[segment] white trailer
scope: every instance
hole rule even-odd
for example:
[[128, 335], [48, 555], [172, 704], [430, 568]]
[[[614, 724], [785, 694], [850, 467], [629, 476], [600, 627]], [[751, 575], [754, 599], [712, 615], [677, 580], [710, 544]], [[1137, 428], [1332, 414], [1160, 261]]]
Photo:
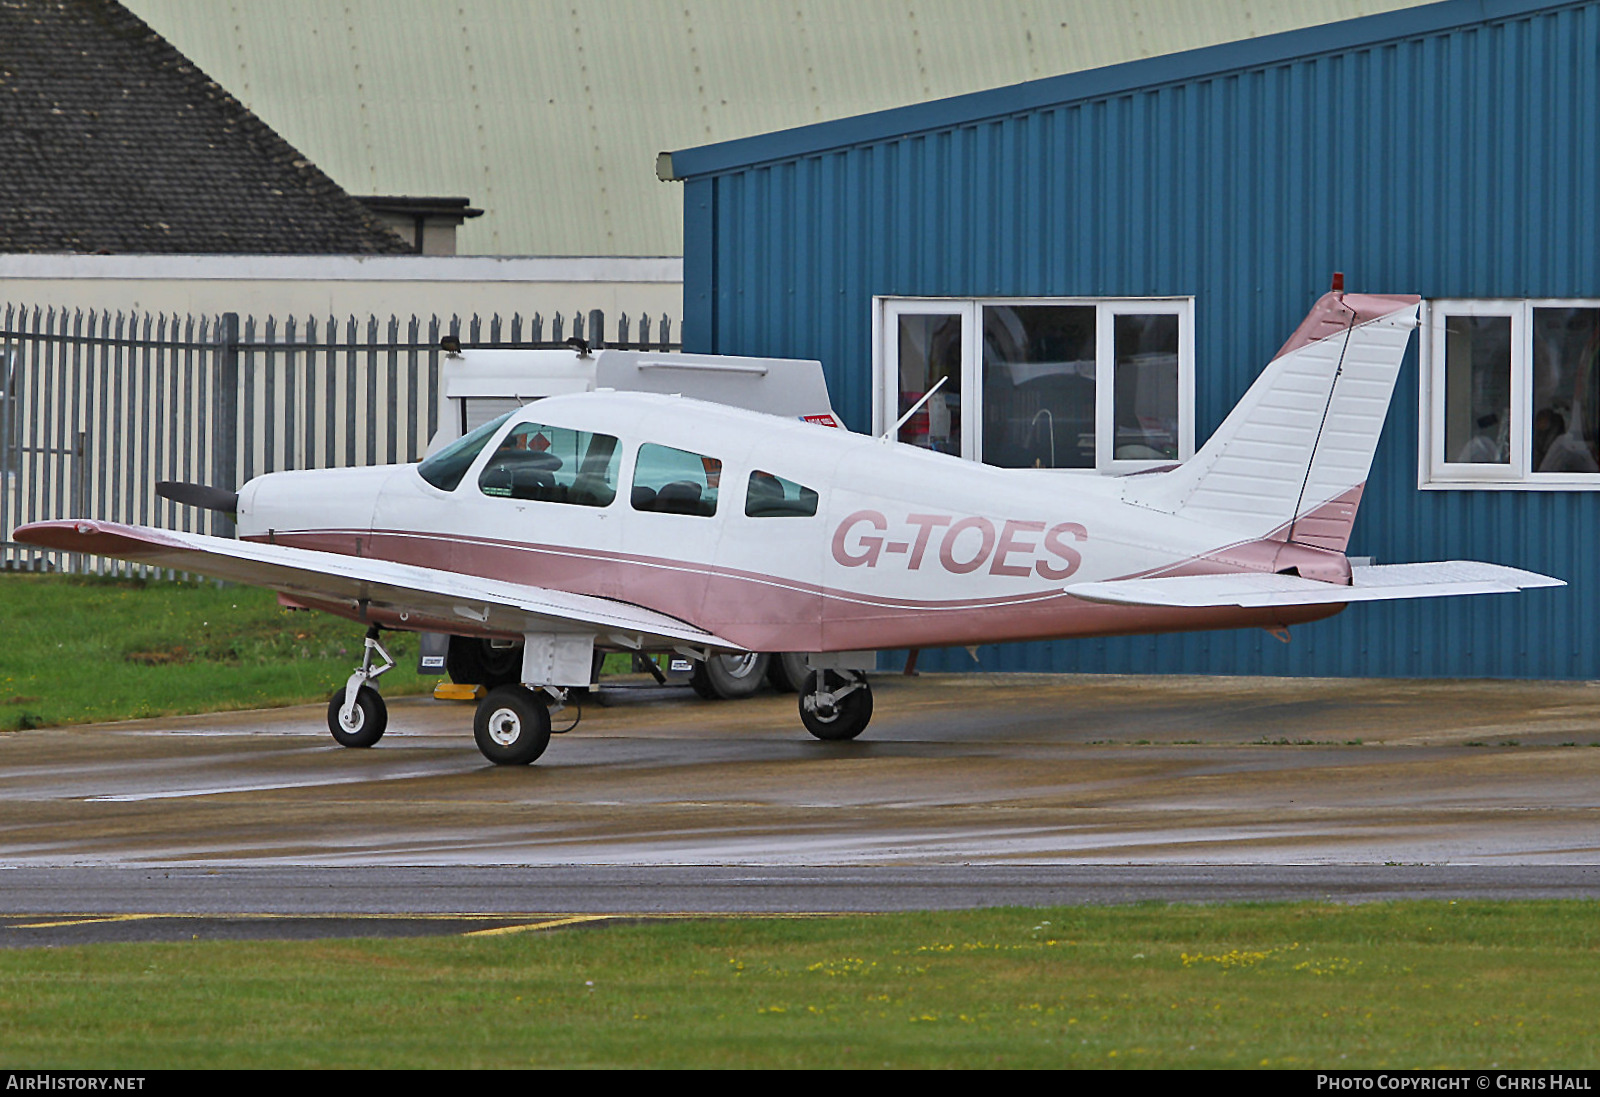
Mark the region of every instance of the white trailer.
[[604, 389], [676, 394], [772, 414], [795, 417], [826, 426], [841, 427], [832, 410], [820, 361], [602, 349], [587, 353], [568, 350], [465, 350], [441, 360], [440, 385], [442, 398], [429, 453], [478, 426], [534, 400], [555, 395]]
[[[462, 349], [441, 359], [438, 413], [429, 454], [477, 427], [530, 402], [550, 396], [605, 389], [675, 394], [812, 422], [824, 427], [843, 428], [831, 406], [820, 361], [574, 347], [570, 349], [528, 350]], [[765, 682], [788, 692], [800, 687], [808, 670], [803, 653], [751, 653], [719, 656], [703, 662], [674, 657], [668, 661], [703, 697], [731, 699], [751, 695]], [[515, 676], [521, 665], [520, 650], [468, 637], [423, 634], [419, 673], [448, 673], [454, 682], [492, 687]]]

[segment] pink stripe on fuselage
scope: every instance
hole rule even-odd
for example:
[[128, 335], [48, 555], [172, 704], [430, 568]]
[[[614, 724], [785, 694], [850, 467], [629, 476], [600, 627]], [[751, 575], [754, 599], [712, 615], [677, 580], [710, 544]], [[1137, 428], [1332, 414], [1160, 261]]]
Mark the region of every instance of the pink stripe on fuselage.
[[[676, 617], [756, 651], [818, 651], [976, 644], [1058, 638], [1245, 627], [1275, 628], [1331, 616], [1343, 605], [1252, 609], [1112, 606], [1075, 599], [1062, 589], [995, 598], [951, 600], [905, 600], [824, 588], [781, 577], [696, 563], [553, 545], [535, 545], [403, 531], [325, 531], [276, 532], [276, 543], [352, 555], [359, 537], [364, 556], [617, 600]], [[1255, 570], [1219, 561], [1201, 569], [1207, 571]]]

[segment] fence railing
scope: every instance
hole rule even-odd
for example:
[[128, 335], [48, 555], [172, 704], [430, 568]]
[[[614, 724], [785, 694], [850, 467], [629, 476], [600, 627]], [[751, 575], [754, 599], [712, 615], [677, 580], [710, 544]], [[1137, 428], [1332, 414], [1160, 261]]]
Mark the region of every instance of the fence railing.
[[607, 340], [603, 313], [472, 318], [305, 319], [126, 315], [7, 306], [0, 329], [0, 569], [33, 570], [60, 565], [72, 571], [121, 574], [142, 569], [103, 558], [71, 557], [52, 565], [42, 550], [11, 541], [12, 530], [34, 520], [80, 517], [228, 535], [232, 527], [225, 517], [159, 498], [154, 485], [163, 480], [202, 482], [231, 489], [264, 472], [414, 461], [419, 459], [434, 428], [439, 400], [440, 340], [454, 336], [463, 347], [549, 349], [577, 336], [595, 347], [676, 350], [670, 317], [618, 317], [615, 339]]

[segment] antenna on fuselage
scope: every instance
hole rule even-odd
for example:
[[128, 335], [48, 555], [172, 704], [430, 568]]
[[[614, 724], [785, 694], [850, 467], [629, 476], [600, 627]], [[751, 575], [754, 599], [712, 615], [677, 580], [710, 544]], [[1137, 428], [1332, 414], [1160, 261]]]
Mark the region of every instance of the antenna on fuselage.
[[946, 374], [925, 393], [909, 410], [905, 412], [887, 432], [878, 441], [887, 442], [897, 437], [900, 428], [949, 380], [950, 375]]

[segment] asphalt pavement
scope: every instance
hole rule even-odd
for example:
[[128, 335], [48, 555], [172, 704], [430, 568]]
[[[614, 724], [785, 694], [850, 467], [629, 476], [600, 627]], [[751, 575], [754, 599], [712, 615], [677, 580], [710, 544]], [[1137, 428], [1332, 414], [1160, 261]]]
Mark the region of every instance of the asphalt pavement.
[[371, 750], [343, 750], [326, 735], [323, 706], [0, 734], [0, 944], [220, 936], [391, 935], [585, 925], [597, 917], [847, 912], [1002, 905], [1311, 898], [1356, 901], [1403, 897], [1600, 897], [1600, 689], [1590, 683], [983, 675], [876, 678], [876, 718], [858, 742], [815, 742], [799, 727], [793, 695], [704, 703], [684, 689], [611, 688], [531, 768], [490, 767], [471, 744], [471, 705], [418, 698], [391, 701], [390, 732]]

